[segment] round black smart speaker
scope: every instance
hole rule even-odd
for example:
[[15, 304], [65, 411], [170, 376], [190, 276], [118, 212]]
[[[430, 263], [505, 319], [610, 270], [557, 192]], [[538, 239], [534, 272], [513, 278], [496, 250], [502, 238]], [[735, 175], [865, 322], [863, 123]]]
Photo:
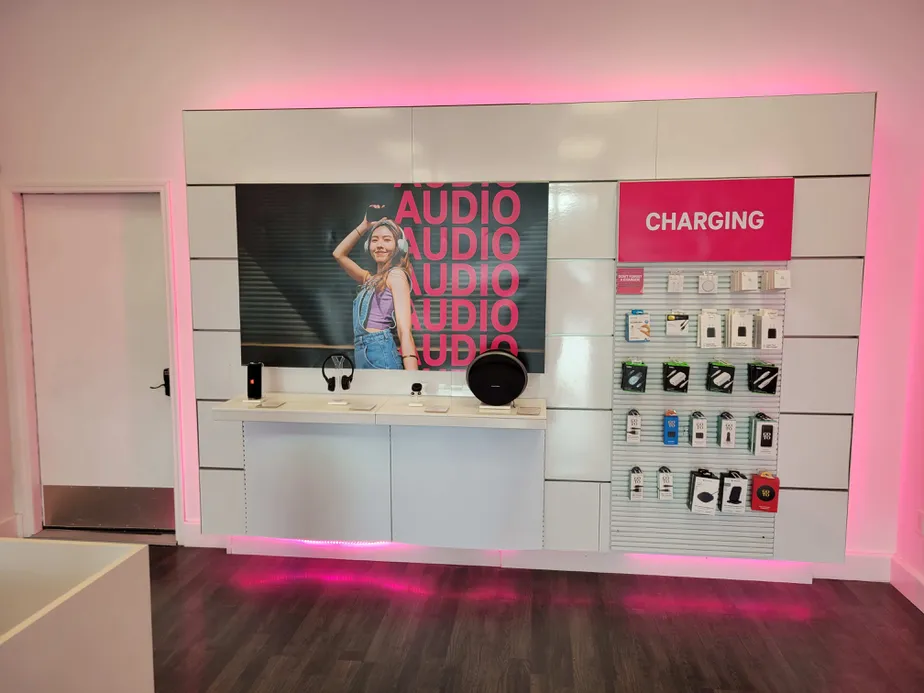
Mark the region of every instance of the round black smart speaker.
[[489, 350], [480, 354], [469, 364], [466, 374], [466, 382], [473, 395], [484, 404], [494, 406], [503, 406], [508, 405], [521, 395], [527, 384], [527, 371], [523, 363], [510, 352], [502, 350]]

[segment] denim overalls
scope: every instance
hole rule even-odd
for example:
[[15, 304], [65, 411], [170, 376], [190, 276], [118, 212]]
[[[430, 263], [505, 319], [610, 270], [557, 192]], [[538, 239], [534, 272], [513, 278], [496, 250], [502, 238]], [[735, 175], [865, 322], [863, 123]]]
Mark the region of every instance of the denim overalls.
[[[404, 368], [399, 354], [392, 329], [373, 332], [366, 331], [365, 326], [375, 290], [374, 285], [366, 284], [361, 287], [359, 292], [353, 302], [352, 313], [354, 340], [354, 360], [356, 369], [383, 369], [400, 370]], [[394, 316], [392, 322], [394, 326]]]

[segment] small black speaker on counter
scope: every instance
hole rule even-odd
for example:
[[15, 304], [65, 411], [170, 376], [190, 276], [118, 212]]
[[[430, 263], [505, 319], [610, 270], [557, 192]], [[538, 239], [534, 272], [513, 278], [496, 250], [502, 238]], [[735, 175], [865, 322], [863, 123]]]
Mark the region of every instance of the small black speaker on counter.
[[526, 386], [528, 377], [527, 370], [522, 361], [508, 351], [496, 349], [486, 351], [475, 357], [468, 367], [466, 373], [466, 382], [473, 395], [484, 404], [491, 406], [507, 406], [521, 395]]
[[263, 362], [250, 362], [247, 366], [247, 400], [262, 400], [262, 372]]

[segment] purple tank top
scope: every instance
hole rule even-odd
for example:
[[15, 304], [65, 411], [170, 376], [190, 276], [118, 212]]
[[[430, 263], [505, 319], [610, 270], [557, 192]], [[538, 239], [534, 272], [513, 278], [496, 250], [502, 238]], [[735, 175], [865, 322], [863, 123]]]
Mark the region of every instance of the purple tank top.
[[386, 287], [380, 292], [374, 292], [370, 305], [366, 325], [367, 329], [389, 330], [393, 328], [395, 324], [393, 315], [394, 313], [394, 299], [391, 290]]

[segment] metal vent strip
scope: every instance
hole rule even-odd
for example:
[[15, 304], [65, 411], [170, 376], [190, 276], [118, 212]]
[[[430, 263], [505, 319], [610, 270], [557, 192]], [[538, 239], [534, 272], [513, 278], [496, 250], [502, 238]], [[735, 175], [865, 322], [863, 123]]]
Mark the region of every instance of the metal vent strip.
[[[775, 515], [749, 510], [740, 515], [718, 512], [713, 516], [695, 515], [686, 507], [691, 471], [704, 467], [717, 474], [734, 469], [749, 476], [763, 470], [777, 472], [777, 457], [753, 456], [750, 451], [750, 420], [758, 411], [779, 419], [780, 395], [785, 379], [782, 350], [738, 349], [704, 349], [696, 346], [699, 312], [710, 307], [720, 311], [724, 335], [725, 311], [732, 308], [752, 311], [763, 308], [779, 310], [785, 322], [785, 291], [730, 292], [732, 270], [786, 268], [786, 263], [766, 264], [710, 263], [695, 265], [616, 265], [620, 267], [645, 267], [642, 295], [616, 294], [614, 304], [613, 425], [612, 446], [610, 532], [610, 549], [622, 552], [752, 558], [773, 557]], [[751, 394], [747, 387], [747, 364], [757, 359], [781, 366], [776, 395]], [[705, 389], [707, 366], [713, 360], [726, 360], [736, 367], [733, 394], [712, 393]], [[691, 367], [688, 393], [664, 392], [661, 379], [663, 361], [684, 360]], [[621, 390], [621, 363], [627, 360], [642, 360], [649, 366], [646, 393], [634, 393]], [[625, 341], [625, 316], [633, 309], [644, 309], [651, 315], [651, 341], [645, 344]], [[737, 421], [736, 446], [728, 449], [720, 448], [717, 441], [718, 415], [727, 410]], [[694, 409], [705, 413], [708, 426], [706, 448], [689, 446], [689, 419]], [[680, 445], [663, 445], [663, 416], [666, 409], [674, 409], [680, 417]], [[663, 464], [673, 471], [674, 499], [669, 501], [657, 501], [657, 471]], [[666, 337], [666, 315], [673, 311], [691, 316], [686, 337]], [[641, 443], [626, 443], [626, 419], [628, 410], [637, 409], [642, 417]], [[637, 465], [645, 474], [644, 500], [629, 501], [629, 473]], [[698, 294], [699, 274], [704, 271], [715, 272], [719, 287], [716, 294]], [[668, 277], [674, 270], [684, 273], [683, 293], [667, 293]]]

